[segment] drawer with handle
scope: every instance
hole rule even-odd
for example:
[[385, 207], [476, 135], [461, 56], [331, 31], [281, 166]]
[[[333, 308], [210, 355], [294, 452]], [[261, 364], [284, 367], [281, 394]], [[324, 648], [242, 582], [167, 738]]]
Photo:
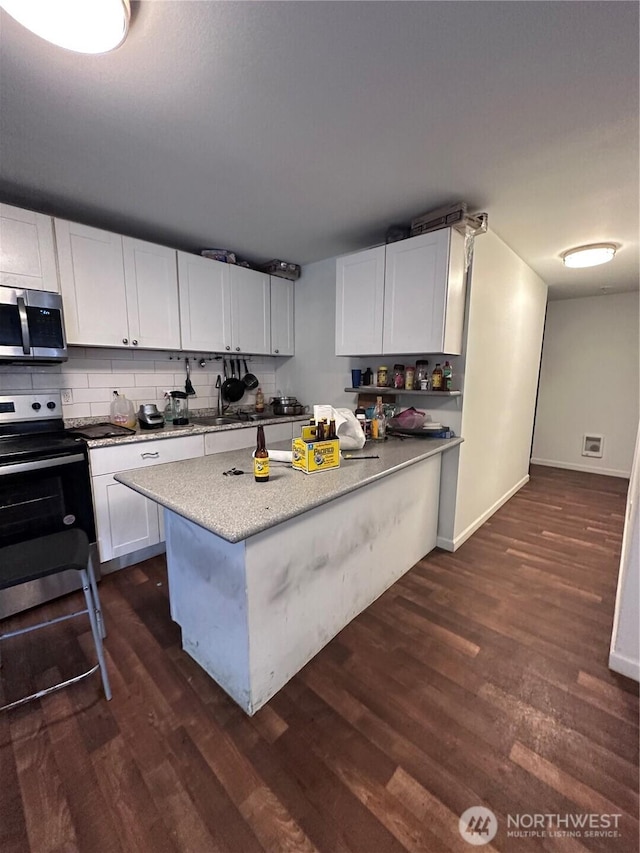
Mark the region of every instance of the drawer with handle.
[[160, 440], [142, 441], [119, 446], [115, 445], [107, 447], [91, 449], [89, 455], [92, 476], [120, 472], [160, 464], [204, 456], [204, 444], [203, 435], [194, 435]]

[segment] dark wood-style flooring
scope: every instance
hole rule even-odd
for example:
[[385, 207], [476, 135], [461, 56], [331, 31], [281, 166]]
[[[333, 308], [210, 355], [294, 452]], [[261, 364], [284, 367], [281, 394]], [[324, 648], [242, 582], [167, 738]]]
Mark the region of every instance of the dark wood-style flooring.
[[[307, 853], [425, 853], [474, 849], [458, 835], [458, 817], [470, 806], [484, 804], [497, 814], [500, 830], [487, 851], [638, 851], [638, 689], [635, 683], [611, 673], [607, 666], [627, 483], [623, 480], [536, 467], [530, 482], [454, 554], [434, 550], [338, 636], [252, 719], [246, 716], [180, 648], [180, 629], [170, 621], [164, 560], [157, 558], [105, 578], [100, 589], [109, 632], [106, 644], [114, 697], [109, 704], [102, 698], [96, 677], [28, 706], [0, 715], [0, 851], [7, 853], [81, 850], [85, 853], [187, 851], [191, 853]], [[75, 620], [4, 643], [1, 698], [6, 701], [78, 670], [93, 653], [84, 620]], [[619, 813], [619, 838], [508, 838], [507, 814]], [[46, 608], [56, 615], [59, 601]]]

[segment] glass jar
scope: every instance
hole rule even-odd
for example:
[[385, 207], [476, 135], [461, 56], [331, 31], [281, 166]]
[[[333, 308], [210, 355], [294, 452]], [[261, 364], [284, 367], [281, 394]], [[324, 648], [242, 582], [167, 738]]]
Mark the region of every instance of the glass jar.
[[405, 374], [405, 390], [413, 390], [414, 386], [415, 368], [412, 364], [406, 367]]
[[418, 390], [427, 391], [425, 390], [430, 390], [430, 374], [428, 368], [429, 360], [418, 360], [416, 363], [416, 370], [414, 380], [414, 387]]
[[394, 364], [393, 386], [394, 388], [400, 390], [404, 388], [405, 384], [405, 380], [404, 365], [402, 364]]
[[382, 387], [387, 387], [388, 383], [388, 368], [385, 364], [378, 367], [377, 374], [377, 386]]

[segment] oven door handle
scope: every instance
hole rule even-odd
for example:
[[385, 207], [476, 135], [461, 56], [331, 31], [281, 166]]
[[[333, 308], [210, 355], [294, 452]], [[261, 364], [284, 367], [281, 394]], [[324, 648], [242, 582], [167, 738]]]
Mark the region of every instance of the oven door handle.
[[17, 303], [20, 320], [22, 337], [22, 346], [24, 354], [29, 355], [31, 351], [30, 335], [26, 305], [24, 298], [19, 296], [17, 299]]
[[84, 461], [86, 457], [82, 454], [74, 454], [68, 456], [4, 465], [0, 466], [0, 477], [10, 475], [66, 465]]

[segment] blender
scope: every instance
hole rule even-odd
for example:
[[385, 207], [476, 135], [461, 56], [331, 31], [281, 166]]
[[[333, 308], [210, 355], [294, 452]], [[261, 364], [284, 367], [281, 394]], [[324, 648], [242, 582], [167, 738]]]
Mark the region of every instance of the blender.
[[170, 392], [171, 401], [172, 421], [173, 425], [186, 425], [189, 423], [188, 412], [188, 402], [187, 393], [183, 391], [175, 390]]

